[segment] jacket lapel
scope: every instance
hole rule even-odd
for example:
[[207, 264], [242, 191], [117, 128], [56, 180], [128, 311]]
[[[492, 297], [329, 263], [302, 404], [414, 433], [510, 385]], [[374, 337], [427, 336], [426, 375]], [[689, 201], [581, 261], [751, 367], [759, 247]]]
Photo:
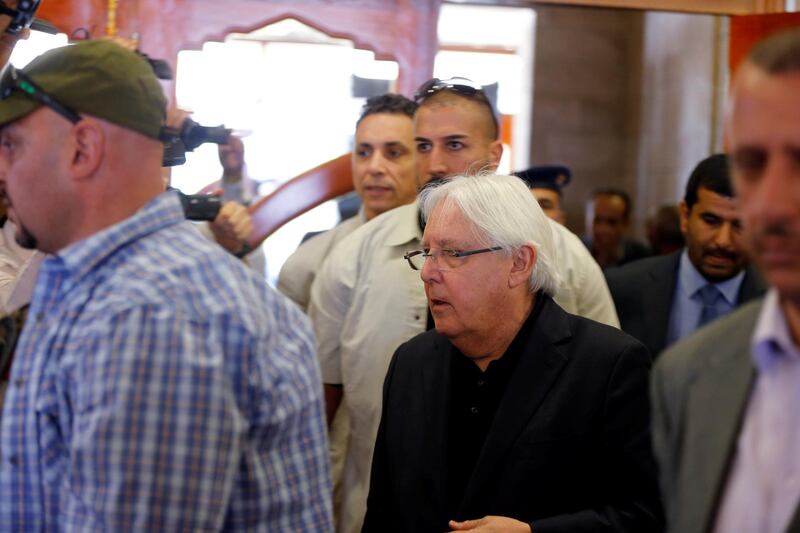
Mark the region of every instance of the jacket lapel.
[[655, 358], [665, 346], [672, 305], [674, 296], [677, 273], [681, 252], [676, 252], [654, 266], [649, 273], [650, 282], [640, 289], [643, 301], [642, 308], [645, 312], [643, 318], [646, 326], [647, 338], [645, 343], [651, 351], [651, 357]]
[[745, 275], [742, 281], [739, 291], [737, 305], [740, 305], [755, 298], [763, 296], [767, 290], [767, 286], [765, 282], [758, 272], [750, 265], [745, 271]]
[[796, 507], [796, 508], [788, 527], [787, 533], [800, 533], [800, 506]]
[[571, 337], [566, 313], [548, 297], [539, 295], [547, 299], [543, 303], [544, 307], [537, 318], [503, 397], [460, 505], [459, 514], [463, 515], [468, 509], [470, 515], [481, 516], [479, 510], [491, 501], [491, 494], [495, 493], [496, 475], [508, 452], [545, 398], [568, 360], [565, 349], [557, 343]]
[[705, 531], [712, 523], [713, 517], [739, 432], [743, 413], [755, 375], [750, 356], [749, 338], [752, 328], [739, 328], [727, 342], [728, 346], [719, 346], [717, 350], [718, 356], [694, 376], [694, 383], [689, 387], [687, 411], [690, 415], [686, 429], [686, 448], [694, 452], [684, 456], [684, 462], [681, 466], [679, 486], [687, 488], [680, 495], [680, 508], [686, 509], [687, 523], [705, 524]]
[[429, 465], [428, 477], [432, 486], [434, 496], [439, 501], [433, 502], [432, 509], [446, 509], [447, 502], [446, 495], [446, 468], [447, 464], [446, 449], [446, 439], [448, 416], [450, 377], [450, 361], [452, 345], [444, 339], [437, 336], [434, 341], [435, 351], [430, 365], [421, 365], [422, 381], [424, 385], [422, 403], [426, 410], [426, 422], [425, 429], [419, 427], [419, 431], [430, 430], [430, 439], [426, 447], [429, 451], [426, 455], [432, 459]]

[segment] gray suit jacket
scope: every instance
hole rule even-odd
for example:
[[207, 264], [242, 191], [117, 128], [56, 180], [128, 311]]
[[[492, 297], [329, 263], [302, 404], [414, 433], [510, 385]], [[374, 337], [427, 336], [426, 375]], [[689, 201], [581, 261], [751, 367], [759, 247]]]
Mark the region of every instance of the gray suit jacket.
[[[659, 465], [661, 488], [670, 532], [695, 533], [712, 531], [716, 513], [735, 450], [744, 412], [755, 375], [755, 370], [750, 347], [751, 337], [763, 300], [750, 303], [667, 349], [656, 362], [651, 378], [651, 395], [653, 414], [653, 446]], [[792, 533], [800, 533], [800, 517], [796, 511], [788, 530]]]
[[[648, 258], [633, 262], [621, 267], [604, 271], [617, 311], [622, 329], [645, 344], [654, 359], [665, 348], [668, 328], [678, 274], [681, 251], [669, 255]], [[766, 286], [760, 275], [751, 267], [747, 267], [739, 292], [738, 305], [761, 296], [766, 292]]]

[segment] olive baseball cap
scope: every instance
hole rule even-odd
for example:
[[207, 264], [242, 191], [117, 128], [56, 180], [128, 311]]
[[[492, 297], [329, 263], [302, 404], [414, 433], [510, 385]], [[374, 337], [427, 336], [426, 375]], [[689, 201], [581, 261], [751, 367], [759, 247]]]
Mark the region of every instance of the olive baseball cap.
[[[167, 101], [162, 88], [150, 65], [145, 58], [110, 41], [90, 40], [51, 50], [39, 56], [21, 70], [37, 85], [54, 99], [77, 112], [93, 116], [158, 140], [165, 121]], [[17, 120], [39, 108], [42, 104], [21, 91], [14, 90], [9, 97], [0, 101], [0, 126]]]

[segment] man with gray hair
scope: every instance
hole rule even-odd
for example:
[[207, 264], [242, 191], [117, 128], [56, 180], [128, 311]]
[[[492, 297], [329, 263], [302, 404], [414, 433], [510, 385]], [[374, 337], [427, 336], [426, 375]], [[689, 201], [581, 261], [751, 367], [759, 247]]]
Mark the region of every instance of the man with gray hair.
[[[433, 326], [421, 281], [407, 266], [403, 256], [406, 251], [420, 246], [423, 231], [418, 206], [416, 202], [389, 210], [358, 228], [334, 248], [319, 271], [312, 287], [309, 314], [314, 325], [325, 393], [327, 415], [331, 420], [341, 404], [350, 416], [350, 438], [343, 476], [344, 498], [338, 529], [339, 533], [358, 533], [364, 517], [372, 453], [380, 417], [381, 387], [392, 355], [399, 345]], [[432, 79], [421, 86], [415, 98], [419, 105], [414, 116], [415, 167], [420, 185], [481, 169], [496, 169], [503, 151], [493, 108], [482, 88], [469, 80], [455, 78], [450, 80]], [[546, 219], [558, 249], [559, 271], [562, 279], [555, 300], [569, 312], [615, 326], [620, 325], [601, 270], [579, 239], [562, 225]]]
[[374, 455], [364, 532], [417, 531], [547, 532], [552, 531], [659, 531], [662, 522], [654, 463], [650, 450], [647, 387], [649, 356], [644, 346], [619, 330], [567, 313], [552, 300], [559, 280], [553, 236], [540, 207], [519, 177], [492, 175], [460, 176], [424, 189], [419, 200], [426, 222], [421, 249], [405, 254], [411, 270], [419, 270], [436, 329], [414, 337], [396, 350], [384, 383], [383, 410]]

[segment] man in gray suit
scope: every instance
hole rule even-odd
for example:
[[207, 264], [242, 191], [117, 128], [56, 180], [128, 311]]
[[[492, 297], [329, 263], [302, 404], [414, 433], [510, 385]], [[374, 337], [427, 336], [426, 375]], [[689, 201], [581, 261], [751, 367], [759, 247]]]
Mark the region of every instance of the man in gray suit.
[[660, 464], [662, 488], [671, 532], [800, 532], [800, 454], [797, 447], [800, 442], [800, 272], [800, 30], [795, 29], [766, 40], [753, 49], [734, 79], [726, 121], [726, 132], [735, 183], [739, 194], [746, 246], [771, 288], [764, 299], [747, 305], [666, 351], [660, 358], [652, 375], [654, 449]]

